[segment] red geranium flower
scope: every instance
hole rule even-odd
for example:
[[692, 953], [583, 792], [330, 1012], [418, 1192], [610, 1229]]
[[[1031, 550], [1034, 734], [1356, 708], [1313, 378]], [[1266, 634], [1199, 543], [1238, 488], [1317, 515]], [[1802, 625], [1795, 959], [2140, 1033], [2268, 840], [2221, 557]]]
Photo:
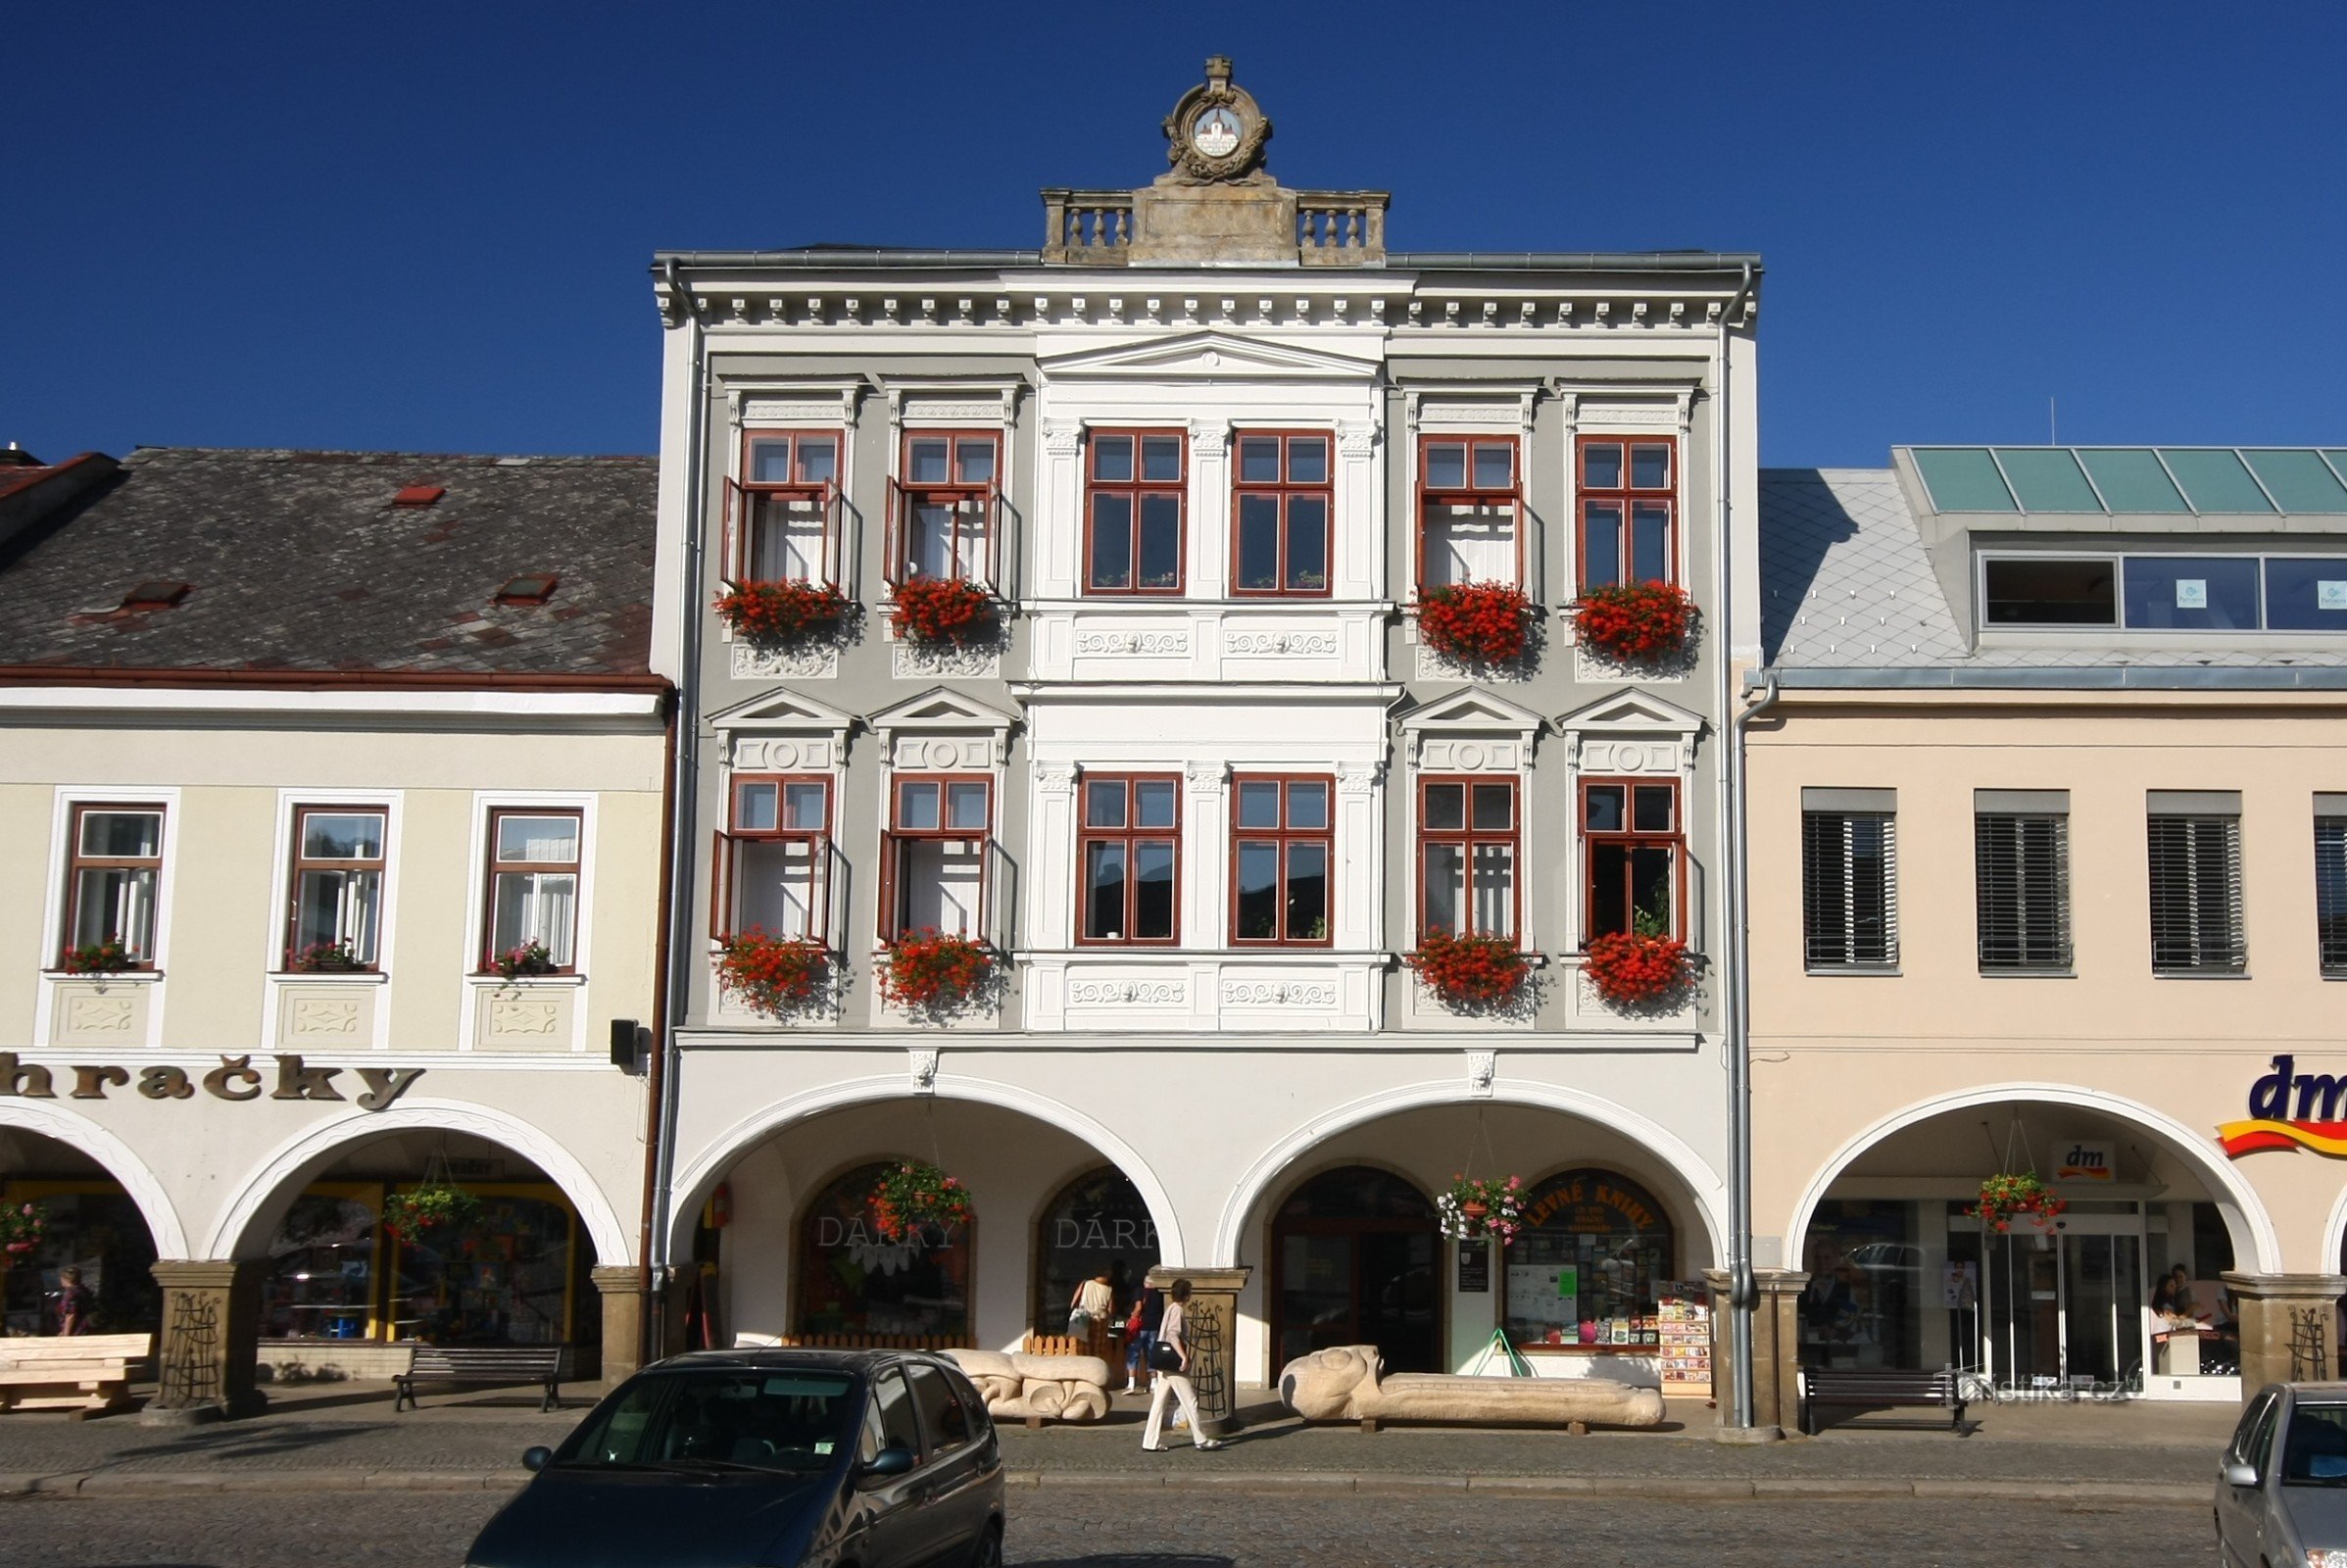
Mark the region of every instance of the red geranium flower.
[[1670, 936], [1615, 932], [1593, 938], [1587, 947], [1585, 972], [1601, 997], [1615, 1004], [1638, 1004], [1661, 1001], [1683, 990], [1692, 979], [1692, 964], [1686, 943]]
[[994, 600], [983, 587], [962, 579], [950, 577], [914, 577], [895, 586], [891, 625], [899, 637], [923, 644], [966, 644], [982, 636], [994, 623]]
[[825, 944], [813, 938], [783, 938], [756, 927], [722, 940], [714, 964], [720, 986], [755, 1011], [776, 1016], [814, 1000], [828, 981], [832, 957]]
[[714, 602], [713, 609], [737, 634], [758, 642], [789, 642], [838, 622], [848, 612], [851, 603], [842, 591], [829, 585], [803, 581], [749, 582], [732, 587]]
[[1648, 581], [1609, 585], [1592, 589], [1571, 607], [1580, 641], [1621, 662], [1649, 662], [1673, 655], [1684, 647], [1692, 629], [1696, 612], [1692, 600], [1675, 584]]
[[977, 996], [995, 969], [994, 952], [974, 939], [926, 927], [917, 932], [905, 931], [888, 945], [885, 963], [879, 978], [883, 1000], [906, 1008], [950, 1008]]
[[1505, 662], [1523, 654], [1531, 609], [1529, 597], [1520, 587], [1497, 582], [1470, 582], [1430, 589], [1421, 594], [1419, 609], [1420, 636], [1435, 651], [1459, 659], [1488, 663]]
[[1424, 935], [1417, 950], [1404, 959], [1430, 991], [1451, 1004], [1490, 1005], [1505, 1003], [1521, 989], [1529, 975], [1529, 963], [1512, 937], [1473, 933], [1458, 935], [1436, 929]]

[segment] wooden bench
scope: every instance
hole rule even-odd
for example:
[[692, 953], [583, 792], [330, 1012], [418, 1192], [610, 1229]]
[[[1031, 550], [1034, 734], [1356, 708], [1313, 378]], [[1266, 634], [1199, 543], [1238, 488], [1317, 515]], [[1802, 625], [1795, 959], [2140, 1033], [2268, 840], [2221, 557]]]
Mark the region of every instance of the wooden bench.
[[414, 1387], [420, 1382], [503, 1385], [539, 1384], [545, 1389], [541, 1411], [560, 1409], [559, 1382], [565, 1375], [568, 1347], [560, 1345], [501, 1347], [487, 1346], [416, 1347], [408, 1371], [394, 1376], [395, 1394], [394, 1410], [418, 1407]]
[[127, 1406], [130, 1365], [152, 1355], [153, 1337], [147, 1333], [39, 1338], [0, 1338], [0, 1409], [69, 1409], [76, 1419]]
[[[1815, 1437], [1820, 1427], [1819, 1411], [1822, 1406], [1860, 1409], [1910, 1407], [1940, 1407], [1950, 1412], [1950, 1429], [1961, 1435], [1966, 1404], [1952, 1370], [1921, 1371], [1887, 1369], [1804, 1369], [1803, 1431]], [[1922, 1423], [1911, 1422], [1903, 1424], [1935, 1426], [1937, 1422]]]

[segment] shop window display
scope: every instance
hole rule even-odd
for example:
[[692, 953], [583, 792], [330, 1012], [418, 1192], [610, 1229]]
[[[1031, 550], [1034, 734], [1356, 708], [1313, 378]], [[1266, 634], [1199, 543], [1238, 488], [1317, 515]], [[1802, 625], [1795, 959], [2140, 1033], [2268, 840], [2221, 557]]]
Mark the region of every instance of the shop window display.
[[296, 1200], [270, 1245], [270, 1272], [264, 1289], [259, 1334], [265, 1339], [364, 1339], [373, 1335], [379, 1190], [313, 1188]]
[[[579, 1250], [574, 1244], [572, 1215], [562, 1203], [547, 1199], [492, 1189], [480, 1192], [480, 1215], [460, 1229], [436, 1227], [393, 1243], [392, 1327], [396, 1338], [415, 1338], [437, 1344], [552, 1344], [569, 1341]], [[583, 1319], [600, 1323], [600, 1312], [589, 1311]]]
[[1036, 1334], [1060, 1335], [1070, 1333], [1069, 1308], [1080, 1283], [1107, 1273], [1116, 1303], [1112, 1323], [1121, 1323], [1140, 1292], [1149, 1269], [1159, 1261], [1158, 1234], [1142, 1196], [1133, 1183], [1114, 1167], [1101, 1167], [1071, 1182], [1056, 1195], [1038, 1219], [1032, 1327]]
[[1273, 1278], [1275, 1367], [1317, 1349], [1352, 1345], [1376, 1345], [1389, 1372], [1440, 1371], [1439, 1221], [1433, 1201], [1407, 1180], [1374, 1167], [1354, 1165], [1324, 1171], [1302, 1184], [1281, 1204], [1273, 1223]]
[[1666, 1212], [1644, 1189], [1605, 1170], [1580, 1169], [1554, 1175], [1531, 1188], [1523, 1202], [1524, 1225], [1506, 1250], [1506, 1329], [1512, 1342], [1527, 1348], [1610, 1346], [1653, 1348], [1659, 1345], [1659, 1301], [1663, 1284], [1673, 1278], [1674, 1233]]
[[969, 1275], [975, 1221], [958, 1226], [925, 1226], [905, 1242], [885, 1241], [872, 1226], [869, 1197], [889, 1161], [861, 1165], [835, 1178], [810, 1201], [800, 1222], [795, 1331], [803, 1335], [864, 1334], [932, 1337], [953, 1344], [970, 1343]]
[[6, 1335], [48, 1335], [56, 1332], [55, 1309], [59, 1270], [73, 1264], [96, 1300], [96, 1332], [128, 1333], [156, 1330], [161, 1324], [160, 1291], [150, 1272], [157, 1255], [147, 1226], [133, 1200], [120, 1190], [36, 1181], [11, 1181], [3, 1188], [6, 1202], [39, 1202], [48, 1219], [41, 1240], [30, 1256], [18, 1260], [0, 1274], [0, 1300], [4, 1300]]
[[1980, 1270], [1977, 1243], [1968, 1237], [1969, 1253], [1952, 1255], [1958, 1239], [1951, 1234], [1947, 1250], [1920, 1246], [1918, 1203], [1883, 1200], [1828, 1200], [1820, 1203], [1809, 1230], [1803, 1264], [1810, 1276], [1798, 1304], [1803, 1364], [1826, 1367], [1921, 1369], [1925, 1364], [1923, 1316], [1928, 1304], [1952, 1316], [1943, 1344], [1964, 1345], [1976, 1339]]

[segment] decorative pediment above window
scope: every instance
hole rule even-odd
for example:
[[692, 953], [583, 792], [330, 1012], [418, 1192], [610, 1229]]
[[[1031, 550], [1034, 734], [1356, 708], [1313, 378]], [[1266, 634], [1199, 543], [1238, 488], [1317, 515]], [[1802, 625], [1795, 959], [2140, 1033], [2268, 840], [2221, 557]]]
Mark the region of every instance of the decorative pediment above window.
[[818, 770], [838, 767], [844, 759], [847, 734], [856, 721], [853, 714], [788, 689], [766, 693], [710, 716], [709, 725], [726, 738], [727, 759], [736, 769], [764, 771]]
[[1017, 716], [942, 686], [872, 714], [867, 723], [880, 738], [885, 754], [894, 767], [944, 771], [1001, 765], [1006, 759], [1008, 734]]
[[736, 427], [819, 424], [854, 428], [868, 384], [863, 376], [821, 377], [778, 383], [745, 383], [729, 385], [727, 390]]
[[1555, 725], [1568, 746], [1568, 764], [1585, 773], [1666, 776], [1691, 774], [1696, 748], [1706, 722], [1702, 716], [1648, 693], [1634, 690], [1615, 693], [1560, 716]]
[[1290, 380], [1370, 379], [1379, 368], [1372, 361], [1213, 330], [1203, 330], [1157, 340], [1088, 350], [1041, 361], [1046, 379], [1196, 377], [1222, 380], [1267, 379]]
[[1512, 772], [1530, 765], [1535, 740], [1544, 720], [1537, 713], [1486, 691], [1469, 689], [1426, 705], [1398, 720], [1413, 766], [1426, 770], [1447, 772]]

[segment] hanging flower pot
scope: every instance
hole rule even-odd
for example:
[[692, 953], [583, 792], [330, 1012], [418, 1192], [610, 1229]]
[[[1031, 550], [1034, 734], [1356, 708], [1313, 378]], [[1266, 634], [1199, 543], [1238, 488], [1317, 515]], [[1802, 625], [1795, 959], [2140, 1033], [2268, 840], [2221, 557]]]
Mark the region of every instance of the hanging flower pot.
[[1455, 1174], [1451, 1184], [1436, 1200], [1443, 1237], [1465, 1241], [1487, 1235], [1497, 1236], [1503, 1244], [1513, 1240], [1522, 1224], [1521, 1201], [1522, 1181], [1518, 1176], [1476, 1178]]
[[422, 1185], [390, 1195], [385, 1202], [384, 1227], [388, 1234], [405, 1241], [416, 1241], [434, 1229], [458, 1233], [477, 1220], [482, 1208], [481, 1199], [469, 1191], [445, 1180], [427, 1175]]
[[879, 980], [884, 1001], [903, 1008], [944, 1011], [962, 1005], [979, 996], [996, 970], [994, 950], [974, 939], [926, 927], [917, 932], [907, 931], [888, 945]]
[[828, 584], [800, 581], [749, 582], [734, 586], [715, 600], [713, 610], [736, 634], [752, 641], [782, 644], [795, 642], [833, 629], [851, 609], [851, 602], [841, 590]]
[[753, 1010], [770, 1016], [782, 1015], [816, 1000], [828, 986], [833, 961], [827, 945], [817, 939], [777, 937], [758, 926], [723, 940], [713, 962], [719, 985]]
[[1528, 595], [1516, 585], [1484, 580], [1425, 590], [1419, 602], [1419, 624], [1421, 640], [1441, 654], [1473, 662], [1501, 663], [1518, 658], [1524, 651], [1531, 607]]
[[20, 1204], [0, 1205], [0, 1273], [35, 1250], [45, 1233], [47, 1217], [45, 1205], [25, 1200]]
[[1673, 584], [1649, 581], [1608, 585], [1591, 589], [1571, 607], [1577, 636], [1583, 645], [1621, 662], [1651, 663], [1676, 655], [1686, 647], [1696, 617], [1695, 604], [1684, 590]]
[[951, 1227], [967, 1223], [972, 1208], [966, 1188], [935, 1164], [906, 1161], [887, 1167], [875, 1185], [870, 1200], [873, 1228], [883, 1239], [893, 1242], [907, 1241], [928, 1227]]
[[1617, 932], [1595, 937], [1588, 947], [1583, 970], [1601, 999], [1620, 1005], [1642, 1005], [1666, 1001], [1685, 991], [1693, 979], [1693, 961], [1685, 941], [1659, 934]]
[[914, 643], [965, 645], [985, 636], [995, 624], [994, 598], [979, 585], [953, 577], [914, 577], [895, 586], [891, 625], [898, 637]]
[[2018, 1219], [2041, 1230], [2067, 1209], [2067, 1200], [2054, 1194], [2034, 1173], [1993, 1175], [1982, 1182], [1974, 1212], [1982, 1224], [1998, 1232], [2008, 1232]]

